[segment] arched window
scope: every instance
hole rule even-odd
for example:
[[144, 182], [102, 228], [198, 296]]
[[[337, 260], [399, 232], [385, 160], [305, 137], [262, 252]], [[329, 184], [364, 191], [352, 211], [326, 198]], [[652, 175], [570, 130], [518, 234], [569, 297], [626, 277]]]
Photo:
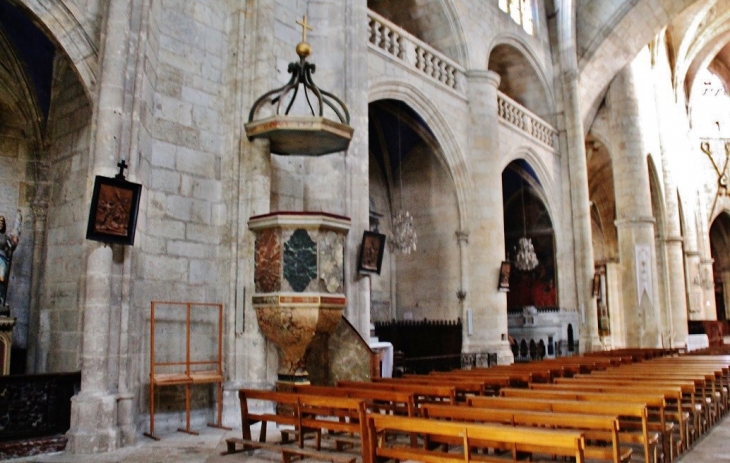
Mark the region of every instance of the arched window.
[[534, 35], [535, 9], [534, 0], [499, 0], [499, 8], [506, 13], [530, 35]]

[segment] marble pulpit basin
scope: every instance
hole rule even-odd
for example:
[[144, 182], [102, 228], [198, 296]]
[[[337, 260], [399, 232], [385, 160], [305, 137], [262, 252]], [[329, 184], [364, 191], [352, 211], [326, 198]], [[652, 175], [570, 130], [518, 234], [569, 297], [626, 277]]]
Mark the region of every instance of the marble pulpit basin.
[[307, 350], [316, 336], [329, 336], [338, 325], [347, 302], [344, 292], [344, 246], [350, 223], [349, 218], [326, 213], [279, 212], [250, 218], [248, 226], [256, 234], [253, 306], [256, 310], [258, 322], [263, 334], [278, 346], [279, 354], [279, 380], [290, 382], [306, 382], [308, 378], [305, 362]]

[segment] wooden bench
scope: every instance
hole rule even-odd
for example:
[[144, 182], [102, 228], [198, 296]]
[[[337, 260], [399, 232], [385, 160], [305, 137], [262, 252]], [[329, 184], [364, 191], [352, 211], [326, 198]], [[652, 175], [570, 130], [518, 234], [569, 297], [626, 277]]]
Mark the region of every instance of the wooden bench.
[[[658, 394], [637, 393], [631, 394], [591, 392], [550, 389], [553, 385], [547, 385], [549, 389], [520, 389], [508, 388], [500, 390], [500, 395], [507, 397], [516, 397], [565, 400], [572, 400], [590, 402], [637, 403], [647, 408], [647, 422], [636, 423], [637, 427], [628, 422], [622, 422], [622, 428], [640, 428], [646, 426], [647, 430], [659, 432], [662, 439], [662, 450], [667, 459], [671, 460], [673, 443], [673, 426], [667, 423], [665, 417], [665, 409], [666, 403], [664, 397]], [[649, 422], [648, 417], [648, 411], [650, 407], [658, 412], [659, 418], [658, 422]], [[639, 444], [642, 436], [633, 432], [623, 433], [630, 439], [634, 439]]]
[[354, 389], [366, 389], [387, 390], [412, 393], [417, 404], [428, 402], [456, 403], [456, 388], [452, 386], [425, 384], [398, 384], [365, 382], [355, 381], [338, 381], [337, 387], [344, 387]]
[[487, 384], [487, 382], [476, 379], [460, 378], [452, 378], [446, 379], [430, 375], [413, 375], [407, 374], [400, 378], [373, 378], [373, 383], [402, 384], [419, 384], [438, 385], [456, 388], [456, 399], [464, 402], [467, 395], [487, 395], [492, 393], [494, 389], [491, 384]]
[[294, 391], [299, 393], [306, 394], [323, 396], [346, 397], [365, 400], [368, 411], [382, 411], [409, 416], [415, 416], [418, 414], [413, 392], [396, 391], [385, 389], [340, 387], [324, 386], [300, 385], [294, 387]]
[[[509, 460], [493, 455], [473, 454], [473, 448], [510, 447], [516, 452], [542, 453], [574, 458], [576, 463], [585, 463], [585, 443], [583, 435], [579, 431], [537, 429], [533, 428], [456, 422], [439, 421], [421, 418], [402, 417], [389, 415], [368, 415], [367, 419], [370, 454], [375, 458], [395, 459], [396, 461], [413, 460], [425, 462], [469, 462], [473, 461], [502, 463], [515, 460], [516, 454]], [[451, 453], [438, 449], [418, 448], [398, 444], [399, 440], [386, 439], [388, 432], [404, 433], [415, 432], [431, 439], [438, 438], [459, 439], [461, 443], [461, 453]]]
[[[485, 423], [496, 423], [517, 426], [534, 426], [561, 429], [570, 429], [584, 431], [586, 439], [604, 442], [608, 442], [611, 446], [586, 445], [585, 454], [587, 458], [612, 461], [616, 463], [627, 462], [631, 459], [632, 449], [620, 447], [618, 431], [619, 427], [617, 416], [603, 415], [593, 415], [499, 409], [431, 404], [423, 404], [422, 409], [422, 415], [426, 418]], [[460, 442], [447, 439], [446, 443], [458, 443]]]
[[702, 433], [714, 420], [713, 416], [717, 407], [716, 402], [719, 400], [715, 393], [716, 388], [714, 384], [714, 375], [701, 373], [702, 374], [673, 370], [656, 370], [644, 368], [640, 369], [632, 368], [618, 368], [595, 373], [593, 375], [610, 378], [627, 378], [644, 381], [694, 381], [696, 389], [700, 393], [701, 409], [703, 418], [697, 424], [698, 432]]
[[620, 420], [625, 419], [635, 419], [641, 421], [641, 430], [637, 432], [628, 432], [620, 431], [620, 440], [642, 445], [645, 463], [657, 462], [656, 449], [659, 438], [658, 433], [650, 433], [648, 429], [648, 411], [646, 405], [638, 403], [610, 402], [593, 402], [556, 399], [540, 399], [501, 397], [479, 397], [468, 398], [468, 405], [477, 407], [556, 412], [561, 413], [573, 413], [611, 415], [618, 416]]
[[658, 381], [646, 382], [628, 379], [597, 377], [593, 375], [578, 375], [572, 378], [557, 378], [555, 384], [562, 386], [583, 390], [613, 392], [647, 392], [662, 393], [667, 401], [675, 404], [676, 412], [668, 409], [665, 414], [668, 420], [672, 420], [678, 424], [678, 429], [681, 439], [680, 446], [677, 450], [678, 453], [687, 448], [692, 441], [692, 431], [689, 425], [689, 419], [697, 413], [695, 402], [695, 386], [693, 382], [685, 381]]
[[[365, 405], [363, 400], [349, 398], [313, 395], [290, 392], [282, 392], [247, 389], [240, 389], [239, 394], [241, 408], [242, 430], [242, 439], [228, 439], [227, 443], [229, 452], [234, 452], [260, 447], [271, 447], [266, 442], [266, 428], [268, 422], [293, 426], [295, 430], [293, 434], [297, 437], [299, 450], [304, 450], [304, 436], [308, 433], [314, 434], [316, 451], [321, 451], [321, 430], [359, 434], [364, 459], [369, 457], [367, 453], [365, 419]], [[249, 400], [258, 400], [272, 402], [277, 406], [284, 406], [285, 411], [254, 413], [250, 411]], [[261, 421], [261, 429], [258, 442], [251, 438], [251, 425]], [[288, 458], [297, 454], [293, 449], [282, 451], [282, 458]], [[321, 458], [332, 460], [332, 453], [322, 452]], [[288, 433], [282, 433], [283, 443], [288, 443]], [[307, 456], [313, 455], [311, 450], [307, 450]], [[239, 444], [243, 446], [241, 450], [236, 449]]]
[[[682, 401], [683, 395], [680, 387], [660, 386], [654, 384], [642, 386], [622, 385], [624, 386], [600, 385], [585, 383], [566, 382], [568, 383], [542, 384], [534, 384], [529, 386], [533, 389], [551, 391], [561, 391], [581, 393], [591, 393], [629, 395], [646, 404], [649, 408], [649, 430], [662, 432], [665, 453], [672, 461], [681, 451], [686, 432], [687, 421], [682, 414]], [[677, 412], [668, 412], [665, 408], [666, 401], [671, 401], [677, 407]], [[652, 421], [652, 408], [656, 408], [656, 416], [659, 421]], [[673, 434], [676, 422], [678, 431], [676, 439]], [[674, 420], [668, 419], [670, 415]]]

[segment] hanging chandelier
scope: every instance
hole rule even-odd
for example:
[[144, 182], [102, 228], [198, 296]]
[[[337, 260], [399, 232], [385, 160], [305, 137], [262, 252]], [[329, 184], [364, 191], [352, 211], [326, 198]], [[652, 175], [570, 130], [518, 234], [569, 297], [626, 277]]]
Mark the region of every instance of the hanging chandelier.
[[527, 238], [526, 227], [526, 219], [524, 197], [524, 181], [522, 181], [521, 196], [522, 204], [523, 226], [523, 236], [518, 240], [518, 244], [516, 250], [515, 267], [521, 271], [530, 271], [537, 267], [538, 261], [531, 238]]
[[389, 241], [392, 252], [398, 252], [402, 254], [409, 254], [417, 248], [417, 236], [413, 224], [413, 217], [407, 209], [400, 209], [395, 214], [392, 221], [392, 233]]
[[389, 245], [391, 252], [397, 252], [403, 254], [409, 254], [417, 249], [417, 236], [413, 222], [413, 217], [408, 210], [403, 207], [403, 201], [402, 197], [403, 193], [402, 174], [403, 161], [401, 147], [401, 124], [400, 103], [399, 101], [398, 112], [398, 157], [400, 164], [398, 168], [399, 172], [400, 191], [399, 192], [401, 209], [396, 212], [392, 218], [392, 232], [389, 241]]

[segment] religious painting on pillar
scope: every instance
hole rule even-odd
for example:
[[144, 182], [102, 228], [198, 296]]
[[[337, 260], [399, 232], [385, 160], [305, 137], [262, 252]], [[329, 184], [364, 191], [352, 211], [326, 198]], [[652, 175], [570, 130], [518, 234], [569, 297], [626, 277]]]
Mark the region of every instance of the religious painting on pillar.
[[375, 273], [380, 274], [383, 260], [386, 236], [376, 232], [364, 231], [361, 248], [360, 256], [358, 264], [358, 272], [365, 273]]
[[96, 176], [88, 221], [86, 239], [109, 243], [133, 245], [141, 190], [141, 185], [136, 183], [128, 182], [124, 177], [121, 170], [127, 167], [125, 162], [124, 167], [120, 166], [120, 173], [114, 178]]

